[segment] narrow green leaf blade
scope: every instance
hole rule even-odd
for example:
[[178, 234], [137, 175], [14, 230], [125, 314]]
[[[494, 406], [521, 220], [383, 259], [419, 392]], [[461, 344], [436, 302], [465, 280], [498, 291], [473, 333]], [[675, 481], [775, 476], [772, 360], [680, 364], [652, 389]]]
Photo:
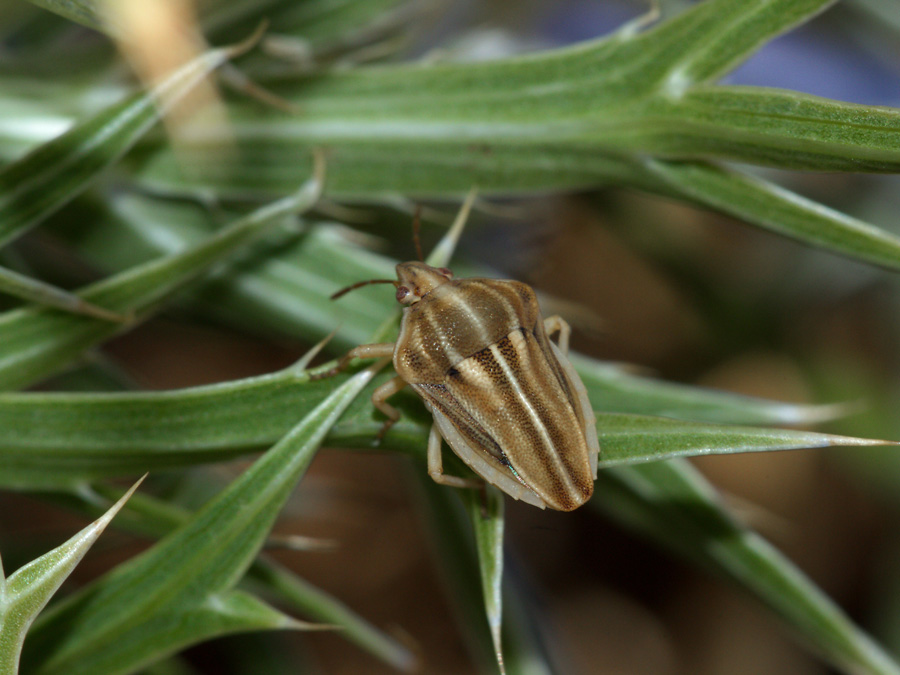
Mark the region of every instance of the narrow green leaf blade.
[[[896, 173], [900, 167], [900, 109], [863, 105], [831, 100], [793, 91], [746, 86], [697, 85], [678, 96], [658, 99], [648, 104], [646, 124], [637, 123], [630, 133], [635, 148], [644, 147], [657, 158], [723, 160], [798, 170]], [[652, 119], [665, 121], [653, 125]]]
[[407, 647], [378, 629], [337, 600], [271, 560], [257, 560], [248, 572], [248, 577], [265, 585], [269, 592], [275, 593], [283, 601], [314, 620], [339, 627], [342, 636], [401, 672], [415, 672], [418, 665], [418, 659]]
[[637, 374], [627, 366], [588, 358], [571, 352], [568, 357], [579, 373], [587, 389], [594, 408], [601, 411], [670, 417], [680, 419], [724, 424], [801, 426], [817, 424], [834, 419], [847, 412], [848, 407], [842, 404], [801, 404], [765, 399], [697, 386], [666, 381]]
[[[427, 195], [458, 195], [476, 183], [484, 193], [577, 188], [614, 182], [697, 201], [815, 245], [898, 269], [897, 237], [774, 188], [764, 189], [750, 179], [732, 179], [731, 185], [699, 185], [700, 178], [674, 177], [651, 164], [664, 158], [686, 162], [668, 170], [710, 172], [697, 158], [712, 158], [815, 170], [900, 171], [900, 113], [896, 109], [854, 105], [785, 91], [710, 85], [707, 80], [733, 65], [765, 40], [825, 8], [825, 0], [775, 0], [754, 3], [718, 0], [702, 3], [644, 32], [622, 31], [608, 38], [572, 48], [482, 64], [414, 64], [330, 73], [314, 81], [278, 81], [271, 86], [303, 108], [303, 115], [260, 121], [253, 111], [237, 105], [235, 133], [242, 151], [240, 168], [225, 173], [199, 159], [192, 173], [203, 177], [194, 184], [179, 173], [171, 155], [163, 152], [147, 164], [140, 179], [177, 194], [270, 195], [284, 189], [296, 158], [317, 144], [332, 147], [332, 187], [335, 194], [369, 197], [399, 192]], [[214, 145], [221, 141], [211, 136], [198, 142]], [[804, 223], [800, 211], [813, 216]]]
[[[189, 249], [135, 267], [81, 290], [78, 295], [86, 300], [115, 312], [146, 314], [154, 310], [168, 297], [205, 273], [214, 265], [245, 245], [266, 228], [296, 213], [310, 208], [317, 200], [322, 187], [322, 177], [318, 174], [293, 194], [263, 207], [233, 223]], [[0, 388], [11, 388], [32, 383], [75, 359], [87, 348], [113, 335], [121, 328], [108, 322], [42, 309], [29, 308], [0, 313]]]
[[104, 26], [102, 14], [94, 0], [29, 0], [34, 4], [82, 25], [103, 32]]
[[[318, 405], [345, 375], [325, 380], [309, 380], [290, 369], [273, 374], [207, 386], [163, 392], [70, 394], [66, 393], [0, 393], [0, 484], [18, 489], [71, 486], [87, 480], [218, 461], [273, 442], [290, 429], [295, 419]], [[603, 413], [598, 424], [604, 440], [603, 462], [649, 461], [683, 454], [793, 448], [846, 443], [881, 443], [796, 431], [687, 424], [651, 416]], [[740, 407], [746, 399], [729, 394], [640, 378], [622, 380], [621, 371], [581, 357], [575, 362], [584, 375], [591, 399], [599, 410], [634, 409], [653, 415], [672, 415], [706, 421], [741, 421]], [[359, 400], [329, 435], [329, 443], [342, 447], [368, 448], [380, 425], [367, 400]], [[816, 414], [781, 403], [749, 399], [744, 421], [772, 424], [796, 423]], [[385, 439], [385, 446], [409, 452], [423, 447], [428, 425], [416, 418], [414, 405]]]
[[[194, 310], [223, 321], [270, 336], [274, 333], [315, 341], [334, 330], [338, 331], [328, 348], [337, 354], [371, 339], [373, 328], [398, 307], [393, 295], [378, 287], [357, 290], [335, 302], [328, 298], [334, 292], [362, 279], [393, 277], [395, 260], [362, 248], [343, 227], [332, 224], [312, 224], [302, 233], [295, 227], [276, 227], [262, 240], [247, 247], [241, 257], [241, 264], [205, 280], [185, 297]], [[112, 200], [110, 213], [92, 218], [92, 224], [74, 231], [58, 233], [62, 237], [74, 237], [74, 242], [91, 261], [111, 271], [142, 262], [154, 255], [170, 254], [201, 241], [209, 231], [208, 214], [192, 204], [165, 202], [138, 195], [119, 195]]]
[[748, 2], [744, 0], [714, 0], [699, 5], [675, 18], [669, 25], [664, 24], [657, 29], [660, 34], [671, 31], [680, 23], [690, 24], [690, 30], [682, 36], [682, 53], [671, 61], [673, 78], [685, 83], [712, 80], [726, 74], [774, 38], [805, 22], [834, 3], [837, 0], [766, 0], [762, 2]]
[[660, 182], [660, 191], [686, 198], [777, 233], [836, 253], [893, 269], [900, 269], [900, 238], [876, 227], [798, 195], [765, 180], [703, 163], [688, 163], [648, 160], [645, 164], [647, 171]]
[[[320, 623], [340, 628], [340, 635], [396, 669], [405, 672], [415, 671], [417, 660], [410, 649], [374, 626], [331, 595], [314, 586], [283, 566], [261, 554], [250, 566], [245, 579], [265, 591], [271, 597], [277, 597], [283, 607], [290, 607], [302, 615]], [[189, 521], [192, 515], [188, 510], [149, 495], [139, 494], [132, 498], [116, 522], [117, 529], [155, 538], [162, 538]], [[54, 500], [80, 512], [90, 514], [96, 511], [97, 496], [85, 490], [78, 490]], [[114, 498], [122, 493], [118, 486], [101, 484], [94, 486], [94, 491], [106, 498]]]
[[[235, 135], [242, 150], [240, 169], [223, 172], [200, 155], [191, 172], [197, 180], [181, 175], [170, 154], [161, 154], [148, 164], [143, 175], [152, 185], [178, 193], [212, 189], [230, 196], [277, 193], [297, 156], [319, 144], [333, 149], [333, 192], [355, 197], [398, 192], [439, 195], [458, 194], [476, 183], [484, 192], [577, 187], [603, 182], [642, 183], [630, 163], [648, 155], [689, 160], [705, 157], [822, 169], [897, 171], [900, 166], [900, 114], [896, 109], [859, 106], [789, 92], [708, 85], [705, 80], [726, 71], [768, 39], [822, 10], [830, 0], [772, 0], [761, 2], [714, 0], [700, 4], [641, 33], [626, 29], [606, 38], [569, 48], [486, 63], [466, 64], [411, 64], [329, 73], [315, 80], [282, 78], [269, 86], [304, 110], [302, 114], [263, 121], [250, 108], [235, 105]], [[214, 131], [197, 142], [219, 144]]]
[[0, 266], [0, 293], [4, 293], [32, 303], [50, 307], [77, 314], [81, 314], [108, 321], [125, 322], [125, 316], [111, 312], [86, 301], [74, 294], [52, 285]]
[[503, 563], [504, 506], [504, 494], [491, 485], [486, 485], [483, 491], [465, 490], [462, 494], [474, 532], [486, 616], [490, 630], [496, 659], [501, 673], [506, 674], [501, 638], [503, 598], [502, 593]]
[[[6, 393], [8, 420], [13, 421], [15, 411], [24, 415], [30, 407], [32, 418], [22, 418], [8, 430], [12, 446], [0, 449], [0, 479], [10, 486], [42, 485], [46, 487], [75, 485], [87, 479], [133, 473], [138, 466], [153, 470], [233, 457], [274, 442], [291, 428], [298, 418], [312, 410], [328, 396], [336, 382], [315, 381], [302, 386], [293, 382], [289, 371], [218, 385], [169, 392], [156, 396], [148, 392], [129, 394], [22, 394], [13, 399]], [[78, 436], [80, 441], [69, 446], [61, 435], [56, 437], [58, 444], [46, 436], [41, 441], [40, 420], [50, 423], [54, 417], [59, 426], [50, 435], [70, 433]], [[228, 414], [237, 415], [230, 420], [247, 423], [236, 437], [239, 426], [229, 421]], [[267, 415], [258, 415], [261, 409], [267, 410]], [[278, 406], [279, 398], [288, 406]], [[84, 433], [75, 432], [81, 424]]]
[[213, 49], [180, 68], [151, 91], [132, 95], [79, 123], [60, 136], [42, 145], [22, 158], [0, 169], [0, 245], [17, 236], [78, 195], [104, 170], [113, 164], [143, 136], [167, 110], [233, 54], [233, 48]]
[[[498, 561], [502, 522], [495, 521], [489, 513], [502, 513], [502, 506], [484, 504], [476, 493], [467, 495], [462, 491], [438, 485], [427, 474], [423, 466], [414, 468], [413, 479], [419, 497], [417, 510], [425, 519], [433, 536], [434, 558], [447, 588], [447, 596], [457, 613], [457, 622], [480, 672], [495, 675], [499, 669], [495, 639], [492, 635], [486, 604], [495, 593], [499, 578], [495, 573], [481, 566], [477, 530], [481, 530], [491, 566]], [[540, 634], [541, 622], [535, 618], [536, 612], [528, 592], [508, 579], [504, 582], [502, 601], [507, 610], [503, 626], [503, 656], [506, 672], [512, 675], [548, 675], [554, 672], [544, 649], [545, 642]], [[488, 519], [473, 526], [473, 517], [482, 518], [482, 504], [487, 508]], [[499, 610], [499, 600], [490, 601]], [[479, 592], [485, 582], [490, 588]]]
[[236, 633], [266, 630], [305, 630], [321, 628], [293, 619], [247, 593], [237, 589], [213, 594], [195, 604], [177, 608], [167, 613], [149, 612], [139, 630], [123, 631], [113, 645], [81, 654], [84, 664], [65, 665], [66, 671], [57, 670], [54, 666], [39, 666], [37, 672], [44, 673], [70, 672], [89, 674], [103, 673], [111, 675], [131, 673], [144, 664], [129, 662], [138, 660], [140, 654], [171, 653], [209, 639]]
[[[46, 615], [35, 626], [27, 648], [39, 664], [36, 673], [96, 673], [102, 661], [104, 672], [129, 672], [185, 646], [175, 628], [183, 615], [200, 612], [218, 595], [231, 589], [254, 559], [280, 509], [311, 460], [331, 425], [372, 377], [372, 370], [364, 370], [346, 381], [222, 493], [201, 509], [190, 522], [138, 557], [122, 565]], [[204, 634], [205, 638], [215, 633], [213, 626]]]
[[675, 461], [614, 468], [600, 472], [591, 506], [602, 510], [629, 528], [643, 533], [651, 539], [699, 564], [725, 575], [757, 597], [780, 616], [810, 645], [836, 667], [848, 672], [893, 675], [900, 673], [900, 666], [797, 568], [759, 535], [734, 521], [721, 506], [713, 488], [687, 462]]
[[60, 546], [22, 567], [6, 580], [0, 567], [0, 672], [13, 674], [17, 672], [23, 642], [32, 623], [54, 594], [138, 487], [143, 479], [137, 482], [111, 507], [97, 520]]
[[[266, 630], [305, 630], [321, 628], [293, 619], [248, 593], [238, 590], [215, 593], [197, 604], [174, 610], [169, 614], [149, 613], [141, 629], [121, 635], [113, 647], [92, 652], [84, 656], [86, 667], [80, 665], [66, 666], [66, 672], [122, 674], [133, 673], [139, 666], [135, 663], [129, 663], [129, 658], [136, 661], [135, 654], [146, 653], [171, 653], [209, 639], [237, 633]], [[55, 673], [60, 671], [51, 666], [39, 668], [39, 673]]]
[[599, 463], [601, 467], [648, 462], [680, 457], [835, 446], [897, 445], [892, 441], [866, 439], [796, 430], [706, 424], [656, 417], [599, 413], [597, 425], [601, 448]]
[[[431, 536], [433, 556], [445, 585], [448, 599], [456, 612], [458, 625], [471, 655], [481, 673], [493, 675], [498, 672], [498, 663], [486, 611], [486, 595], [480, 591], [484, 577], [479, 575], [480, 566], [467, 495], [458, 495], [459, 491], [438, 485], [422, 470], [414, 469], [411, 479], [416, 487], [417, 505], [416, 513], [422, 516], [427, 526], [426, 530]], [[423, 665], [427, 668], [428, 662], [426, 654]], [[508, 622], [505, 629], [513, 628]]]

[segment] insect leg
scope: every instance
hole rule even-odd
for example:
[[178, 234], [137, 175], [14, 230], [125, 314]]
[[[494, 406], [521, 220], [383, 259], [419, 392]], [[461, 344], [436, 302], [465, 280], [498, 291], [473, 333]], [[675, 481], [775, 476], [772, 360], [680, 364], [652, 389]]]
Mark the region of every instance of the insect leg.
[[392, 356], [394, 349], [394, 343], [374, 343], [355, 347], [342, 356], [335, 367], [321, 373], [317, 373], [311, 376], [311, 379], [316, 380], [331, 377], [344, 370], [351, 361], [356, 358], [369, 359], [373, 359]]
[[544, 324], [545, 330], [549, 336], [558, 331], [559, 335], [557, 343], [562, 353], [567, 356], [569, 345], [569, 339], [571, 331], [569, 324], [558, 315], [554, 315], [545, 319]]
[[443, 469], [441, 449], [442, 438], [439, 430], [437, 424], [433, 424], [430, 431], [427, 450], [428, 472], [431, 477], [436, 483], [453, 487], [464, 488], [478, 488], [483, 486], [483, 482], [444, 474]]
[[386, 399], [400, 391], [406, 386], [406, 382], [397, 375], [376, 389], [372, 395], [372, 403], [376, 408], [388, 417], [375, 439], [375, 445], [379, 445], [387, 431], [400, 419], [400, 413], [397, 409], [386, 402]]

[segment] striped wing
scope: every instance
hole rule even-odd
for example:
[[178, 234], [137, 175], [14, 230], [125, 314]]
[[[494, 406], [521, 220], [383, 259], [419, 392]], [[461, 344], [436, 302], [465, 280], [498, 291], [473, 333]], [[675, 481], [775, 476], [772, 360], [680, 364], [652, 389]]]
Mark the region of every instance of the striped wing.
[[585, 411], [575, 386], [554, 353], [539, 321], [534, 332], [520, 328], [450, 368], [441, 384], [412, 384], [414, 388], [428, 403], [445, 438], [457, 454], [478, 473], [514, 496], [519, 495], [497, 482], [496, 475], [510, 476], [538, 499], [525, 500], [563, 511], [573, 510], [592, 495], [594, 473], [589, 442], [585, 435]]

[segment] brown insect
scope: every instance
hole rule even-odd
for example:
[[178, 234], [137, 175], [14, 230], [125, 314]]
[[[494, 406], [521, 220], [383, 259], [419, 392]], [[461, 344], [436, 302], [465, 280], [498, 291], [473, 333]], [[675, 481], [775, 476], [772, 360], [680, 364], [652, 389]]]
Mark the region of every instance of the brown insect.
[[[427, 448], [428, 472], [438, 484], [470, 488], [477, 482], [443, 474], [441, 439], [479, 476], [511, 496], [539, 507], [570, 512], [592, 496], [599, 451], [595, 416], [584, 386], [567, 357], [570, 328], [558, 315], [543, 319], [532, 287], [518, 281], [477, 278], [454, 279], [450, 270], [414, 261], [396, 265], [397, 280], [374, 280], [361, 282], [336, 293], [333, 298], [368, 283], [392, 283], [396, 288], [396, 300], [405, 306], [399, 336], [395, 343], [366, 344], [352, 349], [324, 377], [340, 371], [352, 358], [392, 358], [397, 375], [374, 391], [371, 402], [388, 417], [379, 438], [400, 418], [400, 412], [386, 401], [408, 384], [421, 397], [434, 419]], [[559, 332], [559, 347], [548, 337]]]

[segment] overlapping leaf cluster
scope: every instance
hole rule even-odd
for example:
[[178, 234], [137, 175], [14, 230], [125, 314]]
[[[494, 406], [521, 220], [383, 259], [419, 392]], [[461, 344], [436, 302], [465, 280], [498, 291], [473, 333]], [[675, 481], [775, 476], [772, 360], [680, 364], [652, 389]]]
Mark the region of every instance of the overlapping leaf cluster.
[[[345, 628], [347, 637], [401, 670], [414, 667], [412, 653], [323, 593], [258, 553], [275, 517], [321, 443], [366, 448], [380, 426], [367, 397], [384, 376], [370, 371], [313, 381], [302, 365], [264, 376], [174, 392], [15, 393], [78, 362], [101, 342], [171, 305], [272, 334], [289, 333], [317, 341], [340, 323], [332, 349], [365, 342], [393, 309], [387, 297], [361, 292], [334, 308], [328, 294], [356, 280], [390, 275], [393, 262], [354, 245], [341, 226], [297, 215], [314, 207], [323, 189], [327, 200], [391, 201], [394, 195], [459, 197], [475, 183], [484, 196], [620, 184], [711, 207], [765, 228], [867, 263], [900, 270], [900, 239], [719, 162], [730, 161], [801, 170], [896, 172], [900, 166], [900, 111], [835, 102], [795, 93], [715, 83], [762, 45], [828, 7], [826, 0], [709, 0], [658, 23], [636, 22], [599, 41], [485, 64], [424, 62], [363, 65], [423, 16], [432, 4], [398, 0], [200, 2], [203, 33], [217, 45], [246, 38], [247, 26], [266, 16], [275, 35], [294, 49], [295, 61], [286, 65], [237, 47], [212, 49], [149, 91], [138, 91], [115, 72], [118, 55], [104, 39], [86, 39], [57, 74], [47, 75], [44, 57], [70, 35], [74, 25], [50, 13], [120, 38], [119, 26], [105, 22], [99, 2], [33, 1], [47, 11], [24, 11], [5, 25], [12, 55], [0, 74], [0, 242], [11, 244], [32, 227], [46, 228], [109, 275], [73, 293], [53, 286], [11, 245], [0, 269], [0, 289], [24, 301], [0, 317], [0, 488], [54, 492], [89, 512], [117, 492], [108, 479], [196, 466], [270, 448], [227, 489], [194, 514], [137, 493], [126, 508], [129, 527], [160, 539], [154, 547], [41, 613], [25, 641], [25, 661], [33, 672], [130, 673], [210, 637], [249, 630], [309, 627], [236, 586], [243, 578], [309, 618]], [[899, 673], [897, 664], [777, 551], [727, 514], [708, 485], [679, 457], [879, 442], [779, 428], [811, 424], [839, 412], [835, 408], [785, 404], [667, 383], [633, 374], [618, 366], [573, 356], [599, 414], [602, 470], [593, 506], [685, 556], [730, 576], [760, 598], [833, 665], [854, 672]], [[502, 650], [508, 672], [548, 669], [515, 622], [506, 622], [501, 648], [502, 501], [489, 492], [485, 504], [468, 494], [464, 512], [453, 491], [425, 484], [423, 490], [465, 617], [488, 671]], [[189, 154], [175, 152], [158, 128], [159, 100], [176, 101], [204, 77], [239, 56], [238, 66], [284, 105], [272, 108], [242, 94], [229, 101], [229, 134], [194, 129]], [[28, 627], [100, 529], [94, 528], [4, 580], [0, 589], [0, 662], [15, 665]], [[384, 440], [384, 447], [422, 459], [428, 420], [413, 406]], [[328, 185], [312, 172], [313, 150], [325, 150]], [[222, 77], [234, 87], [242, 81], [230, 69]]]

